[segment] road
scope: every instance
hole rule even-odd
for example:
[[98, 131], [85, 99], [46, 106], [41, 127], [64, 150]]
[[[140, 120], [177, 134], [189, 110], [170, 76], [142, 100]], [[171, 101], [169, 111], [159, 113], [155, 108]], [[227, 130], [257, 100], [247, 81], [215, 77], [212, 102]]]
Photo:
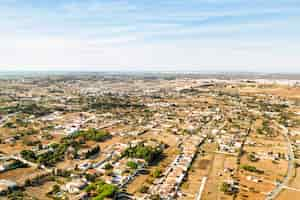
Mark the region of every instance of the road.
[[288, 133], [288, 129], [282, 125], [281, 125], [276, 122], [274, 122], [281, 130], [282, 128], [282, 130], [287, 142], [288, 152], [288, 167], [287, 174], [285, 178], [281, 184], [278, 184], [276, 188], [267, 195], [266, 200], [272, 200], [276, 198], [280, 193], [283, 189], [287, 188], [287, 186], [292, 176], [293, 171], [294, 167], [294, 162], [295, 158], [291, 143], [289, 137]]
[[2, 127], [9, 118], [17, 114], [18, 112], [16, 113], [12, 113], [1, 117], [3, 118], [0, 120], [0, 127]]
[[[13, 156], [8, 156], [12, 159], [18, 160], [24, 163], [29, 165], [30, 166], [34, 168], [38, 168], [38, 164], [34, 163], [24, 159], [20, 156], [19, 156], [11, 155]], [[49, 173], [52, 172], [52, 169], [48, 168], [44, 166], [42, 166], [41, 169], [42, 169]]]
[[205, 177], [202, 178], [202, 180], [199, 190], [196, 200], [201, 200], [202, 195], [204, 190], [207, 179], [206, 175]]

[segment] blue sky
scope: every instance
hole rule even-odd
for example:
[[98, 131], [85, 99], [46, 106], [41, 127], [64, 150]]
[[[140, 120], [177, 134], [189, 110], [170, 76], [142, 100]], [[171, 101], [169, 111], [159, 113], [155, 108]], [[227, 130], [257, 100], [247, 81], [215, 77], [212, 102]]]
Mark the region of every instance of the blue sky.
[[104, 0], [0, 0], [0, 70], [93, 70], [104, 71], [111, 70], [140, 70], [221, 71], [296, 72], [300, 72], [300, 0], [171, 0], [158, 1], [142, 0], [120, 1]]

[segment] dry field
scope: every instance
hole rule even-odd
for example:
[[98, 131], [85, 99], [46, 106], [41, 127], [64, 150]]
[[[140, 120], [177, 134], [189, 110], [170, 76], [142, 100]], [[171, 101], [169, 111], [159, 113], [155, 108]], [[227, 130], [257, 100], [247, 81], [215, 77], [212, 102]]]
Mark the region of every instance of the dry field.
[[[257, 146], [251, 146], [245, 145], [244, 149], [246, 153], [245, 153], [241, 159], [241, 165], [248, 165], [253, 166], [260, 170], [264, 170], [264, 174], [253, 173], [255, 172], [249, 172], [241, 169], [238, 175], [240, 182], [241, 187], [240, 192], [237, 197], [237, 199], [249, 199], [258, 200], [266, 198], [266, 194], [274, 189], [276, 180], [282, 180], [287, 171], [288, 165], [288, 161], [284, 159], [274, 162], [270, 159], [261, 159], [257, 162], [253, 162], [249, 161], [247, 157], [249, 153], [254, 152], [257, 154], [270, 152], [277, 153], [287, 153], [287, 148], [286, 143], [283, 137], [280, 134], [278, 137], [270, 139], [266, 138], [256, 137], [257, 135], [250, 134], [252, 135], [249, 138], [250, 140], [255, 142]], [[248, 176], [262, 180], [260, 182], [256, 182], [251, 180], [247, 180]]]
[[275, 86], [264, 88], [243, 88], [240, 90], [241, 94], [255, 94], [259, 93], [275, 95], [280, 97], [291, 98], [300, 98], [300, 88], [298, 87], [291, 87], [279, 85], [275, 85]]
[[208, 177], [203, 194], [203, 199], [210, 200], [221, 199], [223, 200], [232, 199], [233, 197], [226, 195], [222, 192], [220, 191], [220, 187], [223, 182], [224, 181], [229, 179], [230, 175], [229, 173], [225, 173], [224, 170], [225, 167], [236, 169], [236, 158], [234, 157], [222, 154], [214, 154], [213, 157], [212, 162], [209, 168]]
[[293, 199], [298, 196], [300, 195], [300, 169], [299, 167], [295, 169], [294, 174], [294, 175], [291, 180], [288, 186], [289, 187], [291, 187], [291, 189], [287, 189], [283, 190], [283, 192], [278, 196], [277, 200], [286, 200]]
[[48, 182], [44, 183], [44, 184], [37, 187], [29, 187], [26, 189], [26, 193], [30, 196], [36, 198], [40, 200], [51, 200], [52, 198], [47, 197], [47, 195], [46, 194], [51, 191], [52, 187], [57, 183], [54, 182]]
[[187, 179], [183, 184], [181, 188], [181, 190], [185, 195], [179, 199], [186, 200], [193, 200], [196, 198], [197, 194], [199, 191], [200, 184], [203, 177], [208, 175], [212, 162], [213, 158], [213, 154], [208, 154], [204, 156], [202, 156], [198, 154], [188, 174]]
[[7, 179], [15, 182], [19, 184], [23, 184], [27, 178], [32, 177], [42, 172], [43, 171], [33, 168], [17, 168], [19, 169], [12, 170], [2, 173], [0, 173], [0, 179]]

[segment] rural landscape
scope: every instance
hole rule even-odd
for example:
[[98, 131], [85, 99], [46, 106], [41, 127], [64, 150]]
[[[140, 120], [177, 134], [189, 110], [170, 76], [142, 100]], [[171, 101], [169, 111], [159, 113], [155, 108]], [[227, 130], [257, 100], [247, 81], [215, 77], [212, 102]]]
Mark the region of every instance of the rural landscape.
[[0, 0], [0, 200], [300, 200], [300, 14], [300, 0], [165, 0], [161, 1], [145, 0]]
[[48, 200], [55, 199], [84, 200], [120, 199], [169, 200], [244, 200], [249, 199], [284, 200], [295, 199], [300, 193], [300, 86], [299, 77], [291, 75], [214, 74], [136, 73], [121, 74], [113, 73], [91, 73], [21, 74], [2, 74], [0, 84], [0, 199]]

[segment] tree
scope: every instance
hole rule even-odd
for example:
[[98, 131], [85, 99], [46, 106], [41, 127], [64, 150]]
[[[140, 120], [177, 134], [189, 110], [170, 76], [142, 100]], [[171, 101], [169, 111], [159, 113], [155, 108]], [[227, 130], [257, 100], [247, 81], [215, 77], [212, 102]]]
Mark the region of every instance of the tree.
[[137, 169], [138, 168], [138, 164], [136, 162], [132, 161], [128, 161], [126, 165], [132, 169]]
[[160, 177], [162, 172], [161, 169], [155, 168], [157, 169], [155, 169], [151, 172], [151, 176], [155, 178], [159, 178]]
[[21, 154], [22, 158], [24, 158], [26, 160], [33, 162], [35, 162], [37, 158], [36, 157], [34, 152], [30, 150], [22, 150], [20, 154]]
[[113, 168], [113, 167], [110, 163], [106, 163], [104, 167], [105, 170], [109, 170]]
[[144, 185], [143, 185], [139, 188], [139, 192], [142, 193], [147, 193], [149, 189], [149, 187]]
[[160, 200], [161, 199], [159, 195], [157, 194], [153, 194], [155, 195], [151, 195], [150, 198], [152, 200]]
[[85, 191], [90, 193], [91, 192], [95, 192], [96, 194], [94, 198], [91, 199], [93, 200], [102, 200], [108, 197], [113, 197], [118, 190], [117, 186], [113, 186], [115, 185], [105, 183], [103, 180], [98, 180], [98, 181], [89, 185], [85, 188]]
[[230, 191], [230, 185], [228, 183], [224, 182], [223, 182], [220, 189], [222, 192], [227, 193]]

